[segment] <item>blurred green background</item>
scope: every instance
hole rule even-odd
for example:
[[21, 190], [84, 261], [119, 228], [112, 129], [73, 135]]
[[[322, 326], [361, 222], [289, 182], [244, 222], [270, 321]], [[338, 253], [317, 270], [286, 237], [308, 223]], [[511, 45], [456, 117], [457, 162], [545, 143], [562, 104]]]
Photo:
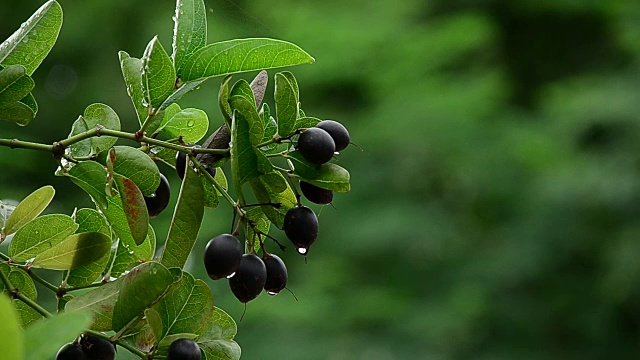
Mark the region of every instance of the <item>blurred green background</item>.
[[[592, 1], [574, 0], [426, 0], [368, 1], [356, 0], [292, 1], [205, 0], [209, 13], [209, 42], [241, 37], [274, 37], [294, 42], [316, 57], [315, 65], [292, 68], [300, 84], [302, 106], [309, 115], [342, 121], [363, 151], [351, 146], [338, 159], [352, 174], [352, 193], [336, 195], [333, 207], [320, 208], [320, 235], [306, 263], [291, 250], [283, 256], [290, 273], [289, 287], [300, 298], [297, 303], [288, 292], [272, 298], [264, 294], [249, 304], [237, 337], [245, 359], [581, 359], [632, 359], [640, 353], [640, 2], [627, 0]], [[135, 131], [137, 123], [119, 71], [118, 49], [140, 57], [148, 41], [157, 33], [165, 48], [170, 48], [174, 1], [60, 0], [66, 17], [57, 45], [34, 76], [40, 113], [27, 129], [1, 122], [0, 136], [50, 143], [67, 136], [73, 121], [92, 102], [105, 102], [119, 113], [125, 130]], [[66, 179], [52, 176], [56, 166], [48, 154], [0, 148], [0, 199], [20, 199], [42, 185], [53, 184], [58, 192], [50, 211], [71, 213], [75, 206], [92, 206], [88, 197]], [[190, 267], [197, 276], [207, 279], [199, 256], [208, 238], [229, 229], [231, 209], [225, 205], [207, 213]], [[1, 0], [0, 39], [8, 37], [42, 2], [31, 0]], [[181, 100], [181, 105], [204, 108], [215, 125], [223, 122], [216, 105], [218, 78]], [[216, 303], [239, 321], [243, 308], [233, 297], [226, 283], [210, 281]], [[167, 212], [153, 222], [159, 239], [165, 238], [170, 216]], [[174, 172], [162, 166], [172, 183], [174, 199], [180, 182]], [[46, 290], [39, 296], [52, 300]]]

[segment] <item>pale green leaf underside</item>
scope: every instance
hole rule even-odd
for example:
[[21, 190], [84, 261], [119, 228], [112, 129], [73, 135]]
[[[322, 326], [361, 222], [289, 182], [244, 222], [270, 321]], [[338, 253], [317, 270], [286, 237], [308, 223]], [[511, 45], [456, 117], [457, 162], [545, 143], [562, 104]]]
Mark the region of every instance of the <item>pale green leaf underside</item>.
[[24, 66], [28, 75], [31, 75], [47, 55], [55, 43], [62, 25], [62, 21], [63, 15], [61, 6], [55, 1], [48, 1], [43, 5], [14, 33], [0, 45], [0, 63], [4, 65], [20, 64]]
[[28, 125], [35, 117], [35, 112], [32, 107], [22, 102], [17, 102], [4, 108], [0, 109], [0, 120], [12, 122], [18, 124], [16, 125], [24, 126]]
[[[70, 271], [67, 278], [67, 283], [71, 286], [83, 286], [88, 285], [97, 280], [105, 269], [109, 259], [108, 251], [102, 258]], [[90, 232], [98, 232], [106, 236], [111, 239], [111, 229], [104, 216], [92, 209], [85, 208], [77, 210], [76, 217], [76, 221], [79, 226], [77, 233]], [[112, 244], [110, 239], [109, 245]]]
[[[113, 109], [105, 104], [96, 103], [88, 106], [85, 110], [84, 114], [77, 119], [72, 126], [72, 130], [69, 137], [94, 129], [99, 125], [105, 128], [113, 130], [120, 130], [120, 121], [117, 115]], [[117, 140], [115, 137], [103, 136], [98, 137], [93, 137], [85, 139], [70, 146], [69, 149], [72, 156], [86, 156], [99, 153], [108, 149], [114, 145]]]
[[311, 64], [315, 59], [299, 47], [291, 43], [279, 40], [264, 38], [250, 38], [226, 41], [208, 45], [194, 53], [184, 65], [181, 76], [182, 81], [190, 81], [208, 77], [219, 76], [235, 73], [304, 64]]
[[299, 110], [299, 100], [298, 87], [295, 79], [292, 75], [288, 77], [289, 72], [284, 72], [275, 74], [275, 92], [276, 114], [278, 126], [278, 134], [282, 137], [287, 136], [294, 131]]
[[9, 255], [14, 261], [21, 262], [31, 259], [40, 253], [50, 248], [75, 232], [78, 226], [70, 216], [59, 214], [49, 214], [37, 218], [28, 223], [17, 231], [9, 247]]
[[102, 258], [111, 249], [111, 239], [102, 233], [96, 232], [85, 232], [69, 236], [59, 243], [37, 255], [31, 265], [36, 268], [42, 268], [56, 270], [68, 270], [77, 268], [91, 263]]
[[18, 231], [21, 227], [41, 214], [51, 201], [55, 194], [55, 189], [49, 185], [38, 189], [22, 200], [14, 210], [5, 225], [4, 233], [8, 235]]

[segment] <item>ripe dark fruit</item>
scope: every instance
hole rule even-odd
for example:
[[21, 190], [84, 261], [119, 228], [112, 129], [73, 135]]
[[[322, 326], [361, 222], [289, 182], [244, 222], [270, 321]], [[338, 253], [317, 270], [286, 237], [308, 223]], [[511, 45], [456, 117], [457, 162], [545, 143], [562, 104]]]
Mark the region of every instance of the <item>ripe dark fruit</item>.
[[209, 241], [205, 248], [204, 255], [204, 261], [205, 267], [210, 278], [215, 280], [231, 276], [236, 272], [242, 258], [244, 252], [242, 244], [233, 236], [228, 234], [223, 234], [215, 237]]
[[196, 342], [192, 340], [182, 338], [184, 339], [178, 339], [172, 342], [169, 348], [167, 355], [167, 360], [201, 360], [201, 352], [199, 347]]
[[58, 352], [55, 359], [58, 360], [87, 360], [87, 359], [80, 345], [76, 344], [70, 343], [61, 348]]
[[116, 354], [116, 350], [114, 345], [110, 342], [104, 339], [96, 337], [89, 335], [83, 335], [80, 343], [85, 355], [88, 360], [114, 360]]
[[263, 261], [257, 256], [253, 254], [244, 254], [235, 275], [229, 279], [229, 284], [233, 293], [239, 301], [246, 303], [256, 298], [262, 291], [266, 283], [267, 273], [266, 267]]
[[318, 128], [309, 128], [300, 135], [298, 140], [297, 147], [303, 157], [308, 161], [317, 164], [323, 164], [330, 161], [336, 149], [334, 140], [325, 130]]
[[333, 139], [335, 143], [335, 151], [340, 151], [344, 149], [349, 145], [350, 141], [350, 136], [348, 131], [341, 123], [331, 120], [323, 120], [315, 126], [324, 130], [330, 134]]
[[300, 188], [305, 198], [314, 203], [319, 204], [330, 204], [333, 199], [333, 191], [320, 188], [316, 186], [306, 182], [300, 180]]
[[263, 260], [266, 268], [267, 274], [266, 282], [264, 288], [269, 295], [274, 295], [278, 294], [281, 290], [285, 288], [287, 283], [288, 277], [288, 273], [285, 265], [283, 261], [276, 255], [271, 254], [264, 258]]
[[306, 255], [310, 246], [316, 239], [318, 232], [318, 221], [314, 211], [305, 206], [296, 206], [288, 211], [285, 215], [283, 228], [287, 236], [296, 247], [298, 252], [303, 255]]
[[187, 154], [186, 154], [182, 152], [177, 152], [175, 164], [176, 171], [180, 179], [184, 179], [185, 172], [186, 170]]
[[170, 199], [170, 186], [168, 181], [164, 175], [160, 173], [160, 184], [154, 194], [154, 195], [149, 197], [145, 196], [144, 198], [148, 211], [150, 217], [153, 218], [157, 216], [166, 208], [169, 203]]

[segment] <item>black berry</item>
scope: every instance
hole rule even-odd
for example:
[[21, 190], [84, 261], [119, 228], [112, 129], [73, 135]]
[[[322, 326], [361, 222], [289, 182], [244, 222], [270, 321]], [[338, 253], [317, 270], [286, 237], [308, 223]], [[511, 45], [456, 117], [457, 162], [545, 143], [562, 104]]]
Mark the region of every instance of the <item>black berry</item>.
[[336, 149], [334, 140], [325, 130], [318, 128], [309, 128], [300, 135], [298, 139], [297, 148], [305, 159], [310, 162], [317, 164], [322, 164], [330, 161]]
[[82, 349], [79, 344], [70, 343], [61, 348], [58, 352], [55, 359], [58, 360], [85, 360], [87, 359]]
[[298, 252], [303, 255], [306, 255], [310, 246], [316, 239], [318, 232], [318, 221], [314, 211], [305, 206], [296, 206], [288, 211], [285, 215], [283, 228], [287, 236], [296, 247]]
[[300, 188], [305, 198], [314, 203], [319, 204], [328, 204], [332, 202], [333, 198], [333, 191], [320, 188], [316, 186], [306, 182], [300, 180]]
[[335, 143], [335, 151], [340, 151], [344, 149], [349, 145], [350, 141], [350, 136], [348, 131], [341, 123], [331, 120], [323, 120], [315, 126], [328, 132], [333, 139]]
[[269, 295], [274, 295], [278, 294], [281, 290], [285, 288], [287, 283], [288, 277], [288, 273], [285, 265], [281, 258], [275, 255], [271, 254], [266, 257], [263, 260], [266, 268], [267, 274], [266, 282], [264, 288]]
[[264, 262], [257, 256], [253, 254], [244, 254], [235, 275], [229, 279], [229, 284], [232, 291], [238, 300], [244, 303], [248, 302], [254, 299], [260, 294], [264, 287], [266, 282], [267, 274], [266, 268]]
[[199, 347], [196, 342], [192, 340], [182, 338], [184, 339], [178, 339], [172, 342], [169, 348], [167, 355], [167, 360], [201, 360], [201, 352]]
[[144, 198], [148, 211], [150, 217], [153, 218], [159, 215], [167, 206], [170, 200], [170, 186], [168, 181], [164, 175], [160, 173], [160, 184], [156, 190], [153, 196], [145, 196]]
[[114, 345], [110, 342], [106, 340], [101, 338], [88, 335], [83, 335], [83, 336], [80, 342], [85, 355], [88, 360], [114, 360], [116, 354], [116, 350]]
[[175, 164], [175, 168], [178, 175], [180, 179], [184, 179], [185, 172], [186, 170], [187, 154], [186, 154], [182, 152], [177, 152]]
[[209, 241], [205, 248], [204, 255], [204, 263], [208, 274], [211, 279], [215, 280], [230, 276], [236, 272], [241, 260], [244, 251], [242, 245], [234, 236], [227, 234], [223, 234], [215, 237]]

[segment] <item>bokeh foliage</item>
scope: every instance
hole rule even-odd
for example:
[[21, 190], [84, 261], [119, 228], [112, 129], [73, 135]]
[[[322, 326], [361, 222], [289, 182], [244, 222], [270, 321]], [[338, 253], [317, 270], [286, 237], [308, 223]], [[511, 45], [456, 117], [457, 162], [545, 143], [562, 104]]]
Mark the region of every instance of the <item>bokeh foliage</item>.
[[[245, 358], [318, 359], [579, 359], [630, 358], [640, 351], [640, 220], [640, 122], [640, 2], [620, 0], [601, 2], [565, 1], [445, 0], [280, 2], [208, 1], [210, 42], [246, 36], [264, 36], [288, 39], [316, 56], [316, 64], [295, 69], [304, 108], [316, 115], [344, 122], [363, 152], [352, 150], [341, 155], [353, 174], [351, 195], [335, 197], [335, 210], [327, 206], [320, 215], [321, 233], [307, 264], [291, 250], [285, 254], [292, 289], [301, 302], [284, 293], [274, 298], [263, 296], [250, 304], [237, 336]], [[120, 116], [123, 129], [133, 131], [138, 124], [121, 79], [117, 50], [124, 50], [136, 57], [155, 33], [168, 44], [174, 2], [92, 1], [61, 0], [66, 20], [56, 46], [34, 75], [40, 111], [29, 129], [0, 122], [0, 136], [47, 142], [65, 138], [71, 124], [89, 103], [108, 103]], [[46, 153], [0, 149], [0, 197], [18, 199], [48, 183], [59, 193], [49, 210], [70, 214], [74, 206], [91, 203], [68, 179], [54, 177], [55, 164]], [[40, 2], [4, 0], [0, 20], [0, 39], [9, 36]], [[203, 108], [215, 124], [223, 122], [215, 101], [219, 83], [214, 81], [184, 98], [183, 105]], [[224, 205], [207, 213], [196, 249], [217, 233], [228, 231], [232, 209]], [[209, 283], [214, 289], [215, 303], [239, 320], [242, 310], [225, 285]], [[157, 233], [167, 233], [168, 213], [153, 222]], [[160, 165], [171, 181], [175, 198], [180, 181], [166, 166]], [[198, 251], [190, 263], [196, 274], [204, 274]]]

